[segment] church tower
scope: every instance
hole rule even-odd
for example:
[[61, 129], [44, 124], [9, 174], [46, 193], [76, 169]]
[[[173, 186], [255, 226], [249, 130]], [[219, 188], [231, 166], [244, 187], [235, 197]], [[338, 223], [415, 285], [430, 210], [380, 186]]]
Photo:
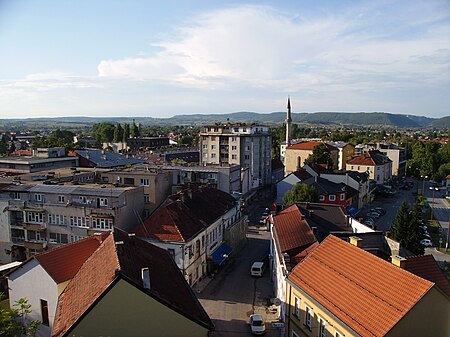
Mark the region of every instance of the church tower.
[[291, 116], [291, 110], [290, 97], [288, 97], [287, 108], [287, 114], [285, 122], [286, 124], [286, 147], [288, 147], [291, 143], [291, 134], [290, 136], [291, 130], [292, 119]]

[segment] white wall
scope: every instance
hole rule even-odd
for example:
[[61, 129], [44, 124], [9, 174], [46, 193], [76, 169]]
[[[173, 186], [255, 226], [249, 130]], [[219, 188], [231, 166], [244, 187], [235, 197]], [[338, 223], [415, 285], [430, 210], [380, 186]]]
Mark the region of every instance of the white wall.
[[352, 218], [350, 218], [350, 224], [354, 233], [362, 233], [373, 232], [375, 231], [371, 228], [363, 224]]
[[4, 210], [8, 205], [8, 201], [4, 201], [0, 200], [0, 264], [5, 264], [11, 262], [11, 255], [6, 254], [6, 250], [10, 250], [11, 248], [10, 228], [9, 223], [10, 223], [9, 216], [9, 212]]
[[33, 259], [8, 276], [9, 295], [11, 305], [21, 298], [26, 298], [31, 306], [32, 313], [28, 317], [32, 320], [38, 320], [42, 321], [42, 317], [40, 300], [42, 299], [48, 302], [49, 317], [50, 325], [49, 327], [42, 325], [40, 327], [37, 336], [50, 336], [51, 330], [55, 316], [58, 299], [57, 285], [54, 281], [42, 267], [35, 258]]
[[301, 181], [298, 177], [293, 174], [290, 174], [287, 176], [282, 180], [277, 183], [277, 193], [276, 204], [281, 205], [285, 194], [286, 194], [286, 192], [293, 188], [296, 183]]

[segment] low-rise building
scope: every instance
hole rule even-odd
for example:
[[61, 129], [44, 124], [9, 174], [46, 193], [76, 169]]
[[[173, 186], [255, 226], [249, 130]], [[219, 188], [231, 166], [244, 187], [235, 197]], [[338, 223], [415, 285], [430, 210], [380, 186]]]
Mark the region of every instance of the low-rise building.
[[304, 169], [300, 169], [296, 171], [289, 174], [276, 184], [277, 193], [276, 202], [277, 205], [282, 205], [285, 194], [290, 190], [298, 183], [309, 183], [314, 181], [314, 177], [310, 174]]
[[240, 202], [229, 194], [216, 189], [203, 186], [194, 186], [171, 196], [141, 225], [135, 231], [137, 236], [169, 251], [190, 285], [194, 285], [207, 275], [212, 273], [219, 266], [226, 262], [231, 253], [245, 243], [247, 227], [247, 216], [242, 213]]
[[288, 336], [432, 336], [448, 336], [450, 332], [449, 318], [450, 314], [450, 300], [434, 283], [412, 274], [361, 249], [331, 235], [289, 273], [287, 284], [287, 307], [286, 324]]
[[110, 151], [95, 149], [86, 149], [82, 150], [76, 150], [73, 152], [69, 153], [69, 156], [79, 157], [79, 166], [82, 167], [109, 168], [119, 167], [130, 166], [143, 163], [144, 160], [132, 157], [132, 156], [115, 153]]
[[367, 172], [369, 175], [369, 179], [376, 182], [378, 184], [382, 184], [392, 178], [392, 161], [388, 157], [377, 150], [367, 152], [355, 157], [347, 163], [346, 170], [351, 171], [361, 172], [362, 173]]
[[290, 145], [286, 149], [284, 166], [285, 164], [285, 175], [289, 174], [296, 171], [301, 168], [305, 165], [305, 161], [313, 152], [316, 147], [320, 144], [325, 144], [330, 154], [330, 156], [333, 162], [333, 168], [336, 169], [338, 168], [339, 159], [339, 151], [336, 147], [321, 141], [305, 141]]

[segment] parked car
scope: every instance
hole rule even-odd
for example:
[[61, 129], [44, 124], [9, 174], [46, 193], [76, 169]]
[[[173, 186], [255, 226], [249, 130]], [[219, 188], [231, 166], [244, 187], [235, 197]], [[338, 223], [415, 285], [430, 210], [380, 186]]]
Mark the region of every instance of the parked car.
[[250, 321], [251, 333], [254, 335], [261, 335], [265, 334], [265, 324], [262, 315], [258, 314], [254, 314], [250, 315]]
[[381, 216], [376, 212], [370, 212], [366, 214], [368, 215], [367, 216], [377, 219]]
[[375, 210], [379, 212], [381, 212], [382, 215], [386, 214], [386, 210], [380, 207], [376, 207]]
[[424, 246], [429, 247], [433, 245], [431, 240], [429, 239], [423, 239], [419, 242]]

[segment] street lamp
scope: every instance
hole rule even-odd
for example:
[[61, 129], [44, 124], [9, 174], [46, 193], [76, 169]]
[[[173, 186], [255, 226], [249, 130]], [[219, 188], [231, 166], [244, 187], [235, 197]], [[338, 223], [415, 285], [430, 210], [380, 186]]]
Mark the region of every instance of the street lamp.
[[438, 187], [434, 187], [433, 190], [432, 201], [432, 205], [430, 205], [431, 215], [430, 219], [432, 222], [433, 218], [433, 208], [432, 206], [435, 202], [435, 191], [439, 191], [439, 188]]
[[428, 176], [421, 175], [422, 180], [423, 178], [422, 193], [422, 199], [424, 199], [424, 183], [426, 178], [427, 180]]

